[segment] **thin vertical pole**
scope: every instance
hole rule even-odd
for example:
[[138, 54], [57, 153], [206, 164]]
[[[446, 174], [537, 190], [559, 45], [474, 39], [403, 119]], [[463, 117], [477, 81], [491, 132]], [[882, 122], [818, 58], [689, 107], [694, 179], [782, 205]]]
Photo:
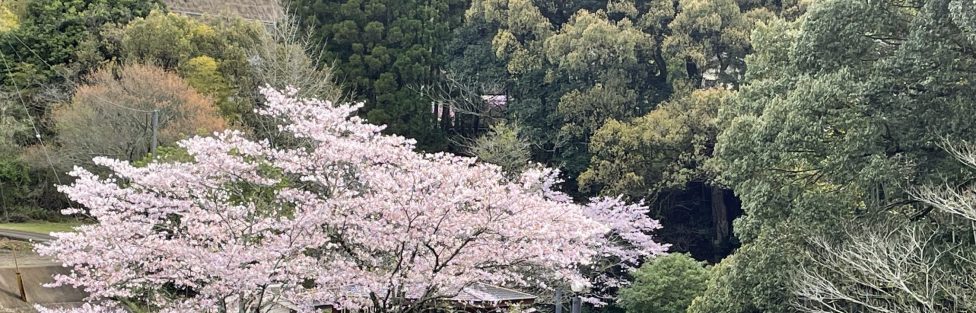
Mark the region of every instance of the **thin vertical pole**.
[[9, 213], [8, 208], [6, 204], [6, 199], [4, 193], [3, 187], [3, 183], [4, 182], [0, 181], [0, 205], [2, 205], [4, 217], [4, 220], [9, 222]]
[[561, 289], [556, 289], [554, 297], [555, 313], [562, 313], [562, 293]]
[[150, 149], [151, 149], [152, 158], [155, 160], [157, 156], [158, 137], [159, 111], [158, 109], [153, 109], [151, 117], [152, 132], [151, 141], [151, 145]]
[[16, 278], [19, 289], [19, 294], [20, 298], [23, 302], [27, 302], [26, 294], [22, 276], [22, 275], [19, 271], [17, 272], [16, 273]]
[[15, 268], [16, 272], [15, 273], [18, 286], [20, 299], [25, 302], [27, 302], [27, 299], [24, 285], [21, 272], [20, 272], [16, 249], [12, 250], [15, 263]]
[[572, 302], [571, 313], [581, 313], [581, 298], [577, 296], [572, 298]]

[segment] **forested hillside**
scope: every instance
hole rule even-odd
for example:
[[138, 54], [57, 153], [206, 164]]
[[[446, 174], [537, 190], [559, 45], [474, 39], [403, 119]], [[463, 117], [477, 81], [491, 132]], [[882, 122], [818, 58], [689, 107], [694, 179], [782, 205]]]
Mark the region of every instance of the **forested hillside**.
[[[503, 212], [534, 221], [516, 207], [524, 205], [554, 219], [551, 230], [542, 220], [532, 226], [569, 237], [528, 232], [494, 238], [485, 247], [528, 249], [548, 240], [563, 245], [549, 251], [557, 260], [528, 256], [477, 254], [500, 264], [458, 260], [457, 281], [437, 276], [451, 261], [434, 250], [457, 243], [438, 236], [424, 243], [434, 257], [433, 274], [398, 277], [410, 240], [398, 248], [363, 242], [342, 249], [356, 261], [323, 264], [368, 272], [397, 264], [386, 282], [376, 277], [363, 278], [395, 300], [373, 298], [367, 306], [386, 313], [426, 309], [409, 298], [397, 279], [428, 284], [424, 297], [443, 287], [485, 282], [523, 287], [538, 292], [537, 309], [551, 311], [553, 292], [582, 284], [588, 312], [671, 313], [904, 312], [976, 312], [976, 84], [976, 3], [968, 0], [288, 0], [281, 3], [288, 15], [271, 24], [223, 15], [187, 16], [169, 12], [163, 2], [144, 0], [13, 0], [0, 2], [0, 216], [8, 222], [65, 219], [102, 223], [110, 214], [61, 209], [99, 204], [75, 180], [97, 191], [95, 175], [138, 181], [138, 174], [180, 177], [175, 165], [202, 176], [234, 173], [213, 160], [227, 158], [257, 176], [217, 181], [234, 207], [265, 208], [287, 217], [355, 219], [356, 230], [308, 229], [341, 244], [345, 233], [413, 232], [413, 217], [444, 213], [443, 220], [454, 221], [498, 194], [508, 195]], [[390, 212], [364, 206], [349, 215], [298, 209], [347, 194], [367, 197]], [[153, 181], [143, 186], [160, 198], [192, 192], [192, 187]], [[589, 219], [609, 225], [608, 243], [577, 233]], [[496, 225], [470, 235], [471, 228], [452, 228], [461, 250], [476, 236], [506, 228]], [[380, 227], [369, 223], [400, 214], [411, 221]], [[173, 308], [147, 299], [132, 302], [150, 309]], [[321, 110], [307, 98], [321, 99], [338, 110]], [[329, 255], [311, 241], [305, 255]], [[297, 285], [316, 283], [305, 276], [286, 280]], [[329, 272], [328, 284], [352, 278]], [[106, 157], [132, 163], [129, 168], [94, 157]], [[102, 296], [116, 300], [126, 296], [108, 289]], [[439, 222], [422, 226], [435, 234], [442, 230]], [[461, 186], [450, 192], [439, 189], [447, 182]], [[560, 267], [573, 273], [539, 274]], [[287, 232], [273, 227], [260, 237]], [[577, 220], [560, 220], [559, 208]]]

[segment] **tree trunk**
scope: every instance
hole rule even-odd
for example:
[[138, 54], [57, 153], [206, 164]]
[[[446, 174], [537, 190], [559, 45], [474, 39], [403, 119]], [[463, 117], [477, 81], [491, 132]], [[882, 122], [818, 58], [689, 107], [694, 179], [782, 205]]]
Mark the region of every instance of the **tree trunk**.
[[715, 233], [714, 244], [716, 248], [722, 249], [727, 244], [730, 234], [728, 211], [725, 201], [725, 190], [718, 187], [711, 187], [711, 199], [712, 217]]

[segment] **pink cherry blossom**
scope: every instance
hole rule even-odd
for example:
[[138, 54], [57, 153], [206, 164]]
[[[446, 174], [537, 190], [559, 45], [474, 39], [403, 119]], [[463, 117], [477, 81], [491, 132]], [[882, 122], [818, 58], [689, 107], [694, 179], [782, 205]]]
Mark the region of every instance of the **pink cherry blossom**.
[[266, 312], [277, 303], [286, 302], [310, 311], [314, 306], [329, 305], [339, 308], [369, 308], [383, 312], [404, 312], [456, 294], [461, 288], [477, 283], [538, 287], [539, 277], [589, 286], [622, 284], [597, 274], [608, 263], [630, 269], [646, 258], [663, 253], [668, 246], [655, 242], [649, 233], [661, 226], [647, 216], [647, 207], [614, 199], [595, 199], [589, 205], [574, 204], [567, 195], [553, 190], [558, 171], [533, 168], [516, 180], [507, 179], [499, 167], [456, 155], [417, 153], [412, 140], [381, 134], [382, 126], [371, 125], [354, 115], [363, 104], [341, 104], [295, 97], [296, 90], [262, 89], [268, 105], [258, 113], [281, 119], [280, 130], [302, 144], [278, 148], [234, 130], [179, 142], [193, 158], [193, 162], [153, 163], [141, 168], [122, 161], [96, 157], [95, 163], [108, 168], [112, 174], [102, 178], [80, 167], [70, 173], [76, 181], [59, 189], [81, 206], [63, 213], [88, 215], [97, 223], [78, 227], [76, 232], [55, 234], [58, 240], [37, 249], [42, 255], [54, 257], [73, 271], [56, 277], [54, 285], [73, 285], [88, 291], [92, 304], [83, 308], [48, 312], [118, 312], [121, 298], [163, 312]]

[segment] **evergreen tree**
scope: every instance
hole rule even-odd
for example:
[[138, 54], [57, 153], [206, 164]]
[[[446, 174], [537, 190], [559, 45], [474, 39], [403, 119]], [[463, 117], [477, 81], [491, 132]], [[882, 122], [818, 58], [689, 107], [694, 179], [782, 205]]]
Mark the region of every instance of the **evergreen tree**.
[[107, 60], [114, 60], [120, 57], [120, 48], [114, 38], [111, 30], [121, 26], [136, 18], [148, 15], [151, 9], [160, 6], [156, 0], [52, 0], [50, 1], [31, 1], [26, 4], [17, 28], [0, 35], [0, 50], [7, 59], [0, 72], [0, 79], [6, 87], [16, 83], [22, 88], [26, 86], [36, 87], [73, 80], [92, 71]]
[[[303, 22], [314, 28], [318, 37], [325, 42], [324, 60], [336, 63], [336, 77], [366, 101], [365, 115], [370, 122], [388, 125], [388, 132], [418, 139], [418, 147], [425, 150], [444, 150], [447, 146], [446, 131], [450, 124], [450, 110], [433, 108], [432, 100], [423, 96], [418, 89], [439, 81], [446, 63], [446, 47], [452, 38], [454, 28], [461, 24], [466, 0], [294, 0], [293, 5]], [[434, 112], [443, 112], [440, 117]]]
[[833, 242], [846, 240], [841, 234], [846, 224], [872, 225], [877, 220], [896, 220], [900, 223], [945, 223], [923, 206], [914, 203], [906, 189], [944, 179], [954, 186], [966, 181], [964, 172], [938, 145], [942, 138], [972, 138], [976, 133], [976, 125], [970, 117], [976, 112], [972, 102], [976, 95], [969, 78], [976, 65], [976, 58], [969, 52], [973, 47], [971, 23], [953, 18], [953, 1], [941, 0], [920, 1], [908, 7], [899, 1], [817, 1], [803, 17], [795, 22], [775, 21], [758, 28], [753, 36], [756, 53], [747, 58], [747, 80], [734, 99], [720, 111], [719, 123], [722, 130], [715, 150], [722, 179], [731, 185], [742, 199], [745, 216], [735, 222], [735, 233], [744, 243], [724, 280], [732, 283], [710, 287], [704, 297], [690, 312], [792, 312], [791, 275], [797, 267], [808, 266], [815, 252], [807, 252], [811, 235]]

